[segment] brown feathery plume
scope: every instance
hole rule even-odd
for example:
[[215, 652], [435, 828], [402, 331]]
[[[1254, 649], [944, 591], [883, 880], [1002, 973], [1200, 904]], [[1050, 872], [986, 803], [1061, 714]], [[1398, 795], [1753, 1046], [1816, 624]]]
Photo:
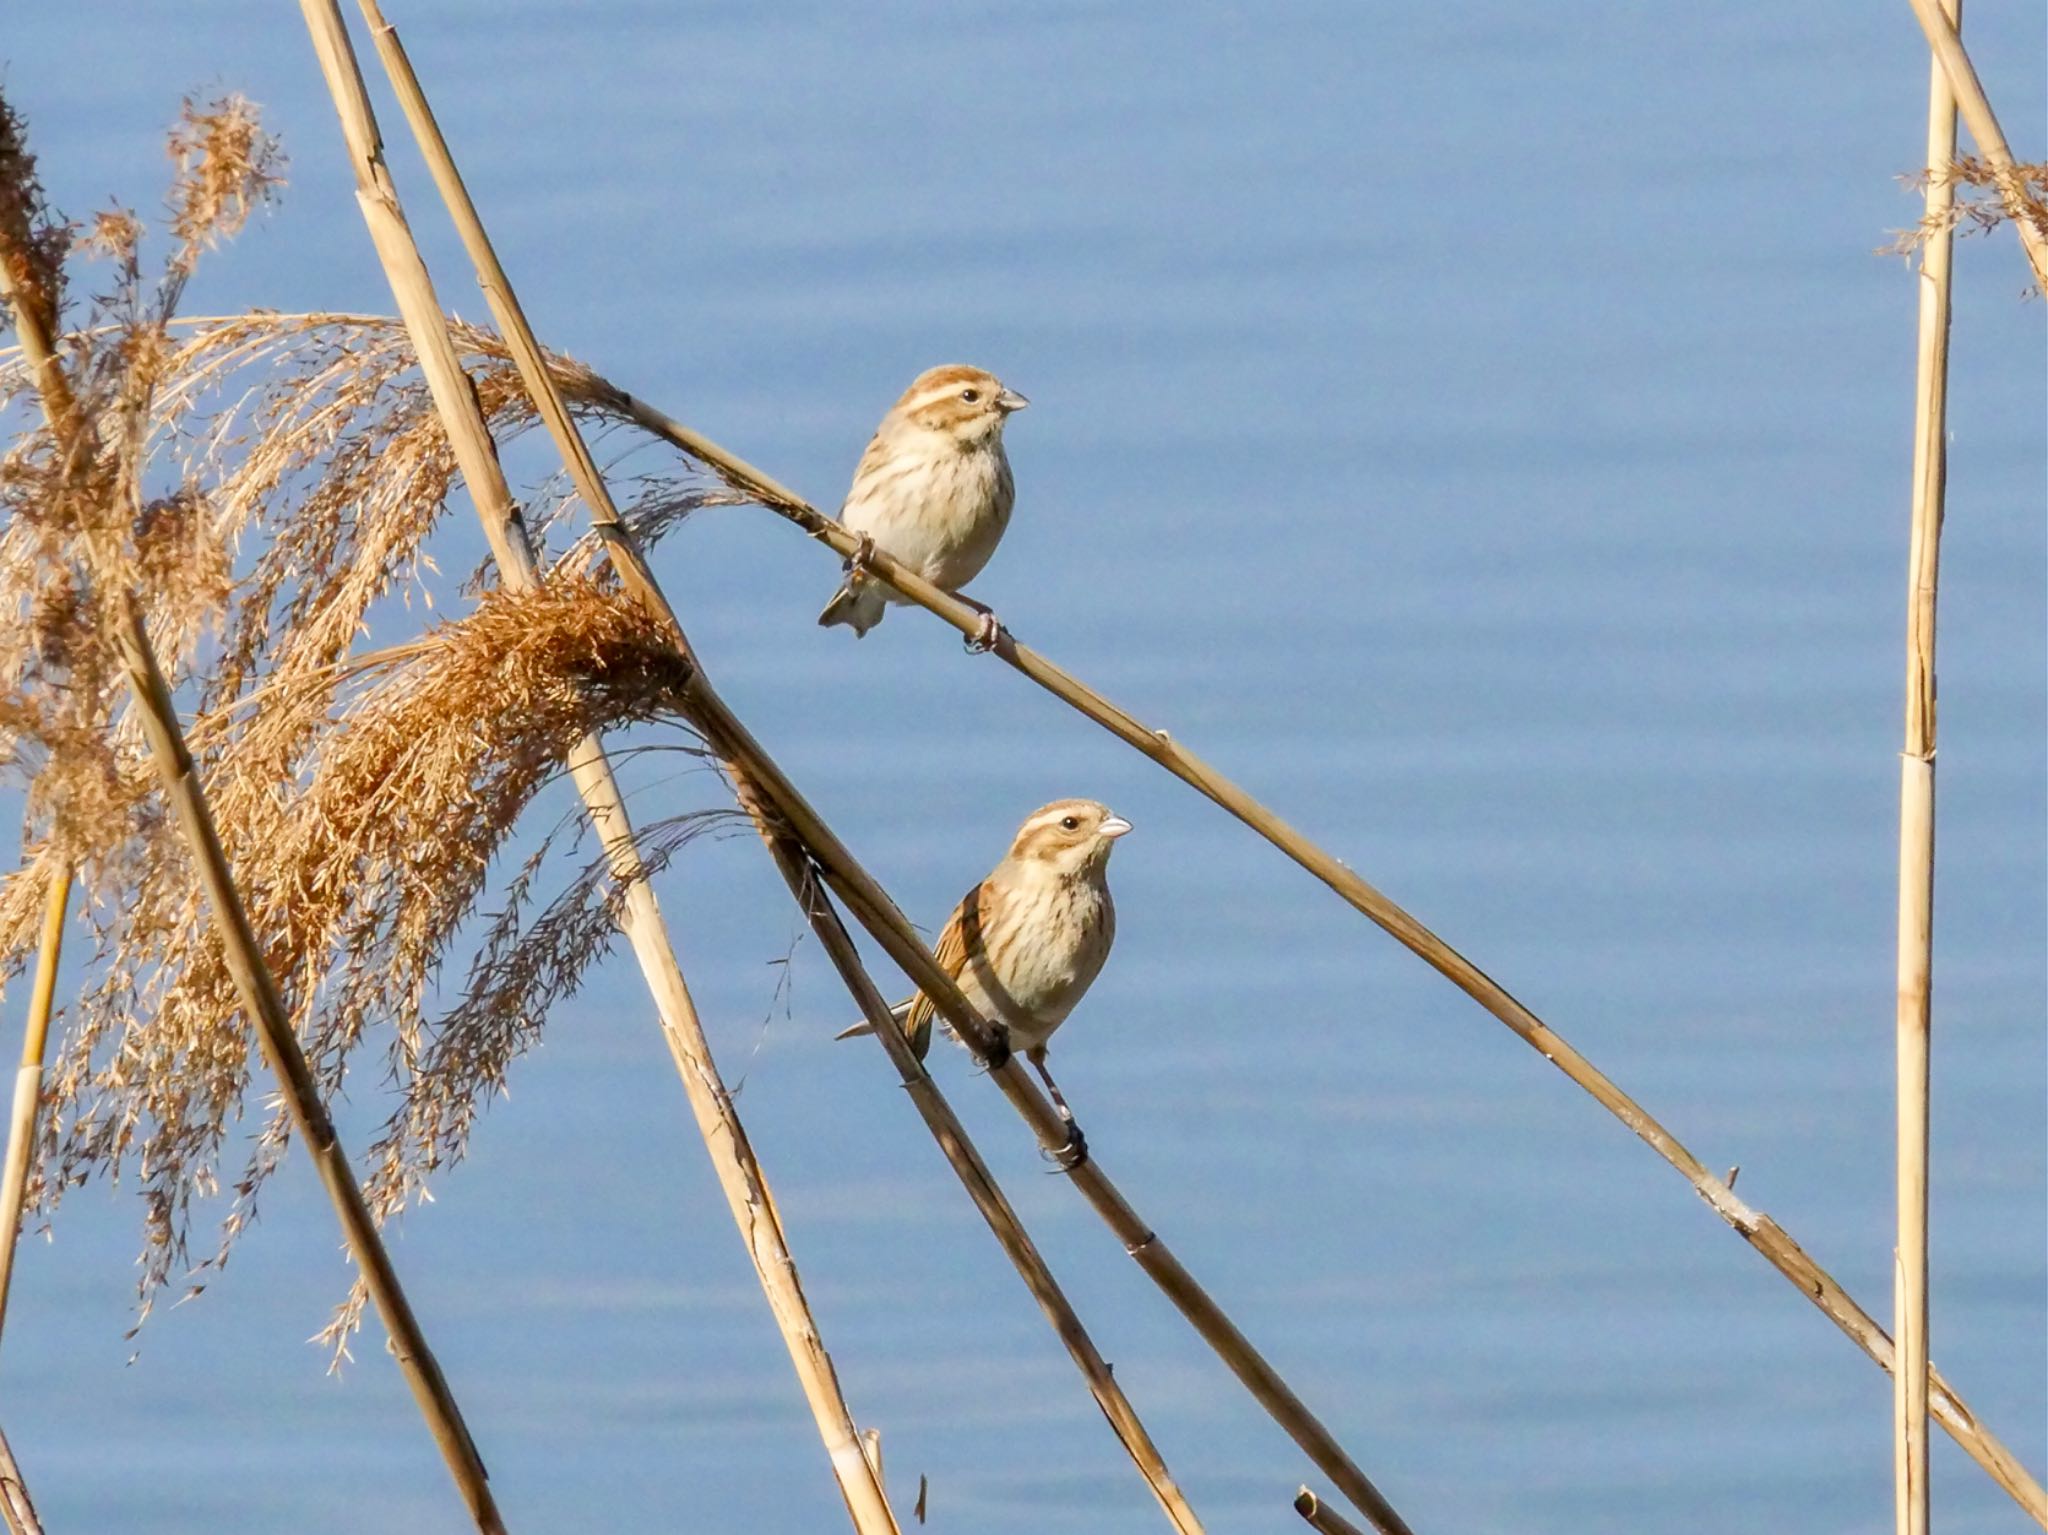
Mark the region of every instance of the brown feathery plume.
[[[348, 657], [382, 602], [431, 602], [430, 546], [456, 471], [401, 329], [253, 315], [188, 329], [169, 313], [199, 257], [275, 192], [279, 159], [244, 102], [186, 107], [172, 136], [171, 255], [154, 284], [144, 282], [142, 222], [116, 211], [78, 238], [47, 216], [14, 119], [0, 120], [0, 214], [17, 219], [23, 290], [60, 303], [68, 251], [110, 262], [113, 290], [61, 344], [77, 432], [26, 431], [0, 463], [0, 605], [18, 620], [0, 649], [0, 768], [27, 785], [31, 856], [0, 881], [0, 942], [18, 969], [51, 878], [76, 861], [96, 924], [85, 989], [49, 1069], [31, 1207], [49, 1212], [66, 1189], [97, 1173], [141, 1179], [146, 1213], [140, 1310], [187, 1259], [192, 1202], [217, 1192], [219, 1151], [250, 1082], [249, 1034], [182, 845], [162, 814], [97, 593], [143, 592], [153, 641], [176, 690], [199, 695], [189, 737], [269, 960], [323, 1093], [334, 1091], [368, 1029], [394, 1019], [388, 1066], [404, 1097], [379, 1147], [373, 1202], [380, 1219], [419, 1191], [428, 1170], [458, 1160], [480, 1099], [599, 952], [581, 915], [613, 898], [591, 870], [526, 933], [493, 926], [473, 989], [432, 1026], [422, 1021], [435, 974], [485, 887], [494, 853], [571, 742], [591, 730], [659, 716], [677, 678], [603, 575], [577, 576], [573, 559], [544, 592], [482, 610], [366, 667]], [[471, 330], [479, 395], [502, 433], [521, 430], [531, 411], [496, 338]], [[283, 1145], [290, 1121], [278, 1111], [239, 1178], [214, 1259], [222, 1260]], [[39, 390], [33, 358], [0, 352], [0, 410], [22, 408]], [[647, 503], [676, 516], [691, 497], [672, 477], [647, 478]], [[189, 664], [202, 636], [221, 634], [204, 679]], [[258, 548], [238, 580], [229, 551], [243, 538]], [[524, 901], [539, 870], [515, 883]]]

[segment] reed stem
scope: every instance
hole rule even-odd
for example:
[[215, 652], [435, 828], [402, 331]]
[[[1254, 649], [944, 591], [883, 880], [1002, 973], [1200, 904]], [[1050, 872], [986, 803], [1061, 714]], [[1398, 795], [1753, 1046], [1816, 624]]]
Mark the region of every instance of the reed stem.
[[[337, 1212], [345, 1239], [388, 1333], [394, 1354], [476, 1525], [486, 1535], [504, 1535], [480, 1455], [407, 1299], [301, 1051], [233, 878], [134, 591], [103, 594], [114, 607], [115, 636], [148, 749], [206, 891], [228, 970], [293, 1117]], [[44, 315], [6, 274], [17, 259], [27, 268], [19, 229], [0, 226], [0, 286], [13, 311], [24, 354], [36, 370], [44, 416], [61, 441], [70, 442], [82, 429], [74, 396], [54, 349], [54, 315]]]
[[[395, 30], [383, 19], [373, 0], [360, 0], [374, 40], [445, 203], [471, 257], [483, 292], [530, 395], [622, 575], [668, 622], [682, 654], [691, 656], [679, 622], [627, 538], [610, 495], [569, 413]], [[961, 1125], [906, 1045], [905, 1052], [915, 1077], [906, 1077], [927, 1123], [1087, 1379], [1096, 1400], [1176, 1527], [1190, 1535], [1202, 1529], [1129, 1403]], [[804, 910], [859, 1000], [859, 982], [885, 1016], [888, 1010], [860, 965], [849, 938], [817, 891], [801, 849], [769, 832], [769, 819], [755, 802], [755, 819]], [[745, 802], [749, 783], [741, 767], [727, 763]], [[870, 1463], [879, 1484], [880, 1468], [871, 1454]]]
[[769, 850], [821, 944], [896, 1069], [928, 1129], [1083, 1376], [1097, 1404], [1175, 1528], [1187, 1535], [1197, 1535], [1203, 1528], [1136, 1413], [952, 1108], [912, 1049], [892, 1011], [860, 959], [849, 933], [820, 885], [804, 844], [782, 832], [773, 810], [753, 798], [751, 784], [741, 792]]
[[[2038, 288], [2048, 295], [2048, 229], [2044, 229], [2027, 197], [2011, 151], [1959, 34], [1960, 14], [1944, 8], [1948, 0], [1909, 0], [1933, 52], [1937, 72], [1944, 76], [1981, 155], [1994, 168], [2010, 219], [2015, 226]], [[1954, 135], [1950, 131], [1948, 159], [1930, 161], [1929, 174], [1943, 178], [1953, 157]]]
[[1298, 1492], [1293, 1505], [1298, 1514], [1320, 1535], [1363, 1535], [1356, 1526], [1334, 1509], [1325, 1504], [1310, 1488], [1303, 1486]]
[[0, 1171], [0, 1333], [3, 1337], [33, 1148], [48, 1034], [73, 874], [68, 862], [50, 876], [22, 1055], [13, 1094], [4, 1169]]
[[[1203, 794], [1270, 842], [1457, 986], [1582, 1088], [1684, 1177], [1703, 1201], [1883, 1369], [1892, 1369], [1892, 1340], [1881, 1326], [1769, 1216], [1750, 1207], [1663, 1125], [1533, 1013], [1427, 927], [1191, 752], [1134, 717], [1005, 631], [993, 650], [1005, 662]], [[600, 380], [595, 402], [714, 469], [730, 484], [841, 555], [853, 555], [859, 540], [774, 479], [641, 399]], [[2035, 1521], [2048, 1530], [2048, 1493], [1996, 1434], [1983, 1426], [1937, 1371], [1930, 1370], [1930, 1405], [1935, 1419]], [[965, 636], [979, 632], [982, 614], [876, 548], [869, 553], [870, 570]], [[850, 900], [849, 907], [867, 927], [860, 905]]]
[[[1936, 635], [1939, 555], [1946, 473], [1946, 409], [1953, 232], [1948, 220], [1954, 185], [1945, 172], [1956, 152], [1956, 102], [1946, 72], [1938, 59], [1931, 64], [1927, 129], [1926, 239], [1919, 273], [1913, 479], [1906, 626], [1905, 741], [1902, 756], [1897, 952], [1896, 1103], [1897, 1260], [1894, 1300], [1894, 1456], [1896, 1535], [1928, 1535], [1930, 1500], [1927, 1432], [1929, 1351], [1929, 1164], [1932, 932], [1935, 845]], [[1947, 20], [1960, 22], [1961, 0], [1945, 0]]]
[[[898, 1535], [899, 1527], [860, 1438], [805, 1295], [763, 1172], [717, 1068], [638, 850], [623, 796], [601, 742], [589, 737], [571, 753], [570, 767], [625, 897], [620, 923], [648, 982], [670, 1051], [716, 1174], [792, 1361], [853, 1524], [862, 1535]], [[391, 181], [362, 77], [336, 0], [302, 0], [302, 8], [350, 149], [361, 207], [505, 583], [518, 590], [539, 585], [539, 568], [503, 476], [486, 423], [461, 368], [425, 266], [414, 243]], [[373, 3], [363, 12], [409, 117], [478, 263], [496, 275], [486, 292], [507, 338], [527, 331], [402, 49]], [[545, 419], [551, 386], [543, 371], [527, 384]]]
[[22, 1473], [4, 1433], [0, 1431], [0, 1518], [4, 1518], [11, 1535], [45, 1535]]
[[[828, 878], [866, 897], [861, 903], [872, 915], [886, 909], [894, 921], [881, 923], [951, 994], [953, 1020], [969, 1041], [989, 1039], [986, 1026], [939, 971], [906, 920], [831, 835], [710, 686], [678, 622], [622, 522], [590, 463], [564, 408], [543, 411], [585, 498], [607, 553], [627, 587], [667, 619], [680, 652], [695, 666], [688, 690], [689, 711], [717, 755], [728, 764], [737, 784], [750, 786], [823, 864]], [[1096, 1203], [1126, 1235], [1126, 1244], [1191, 1317], [1214, 1347], [1235, 1341], [1235, 1353], [1226, 1355], [1271, 1411], [1276, 1411], [1346, 1491], [1381, 1512], [1381, 1529], [1396, 1535], [1407, 1529], [1364, 1476], [1192, 1280], [1121, 1199], [1090, 1163], [1077, 1171], [1077, 1179], [1094, 1188]], [[479, 268], [487, 296], [510, 291], [414, 80], [408, 89], [400, 77], [411, 73], [406, 65], [393, 73], [403, 96], [418, 98], [409, 112], [430, 161], [446, 162], [436, 173]], [[398, 219], [398, 228], [377, 237], [379, 252], [399, 249], [402, 221], [383, 166], [366, 100], [358, 108], [344, 107], [344, 117], [358, 117], [348, 134], [357, 151], [358, 174], [371, 173], [376, 195], [358, 194], [367, 212], [376, 204], [388, 208], [384, 220]], [[1049, 1149], [1064, 1144], [1064, 1129], [1049, 1104], [1012, 1061], [998, 1074]], [[508, 304], [498, 313], [500, 324], [527, 334], [513, 354], [536, 400], [556, 389], [538, 347], [515, 306]], [[456, 404], [466, 433], [489, 439], [473, 399], [466, 396]], [[401, 294], [401, 307], [410, 313], [434, 307], [422, 265], [410, 307]], [[362, 1], [381, 46], [391, 50], [396, 39], [370, 0]], [[523, 538], [523, 530], [510, 520], [509, 493], [494, 548]], [[432, 338], [415, 337], [416, 346], [438, 345], [455, 364], [444, 326], [434, 325]], [[323, 61], [346, 56], [346, 32], [322, 49]], [[329, 82], [339, 105], [348, 93], [337, 68], [329, 68]], [[316, 11], [333, 9], [332, 0], [302, 0], [310, 20]], [[488, 456], [488, 474], [502, 487], [494, 456]], [[391, 51], [386, 63], [402, 65], [402, 51]], [[501, 554], [501, 569], [510, 568]]]

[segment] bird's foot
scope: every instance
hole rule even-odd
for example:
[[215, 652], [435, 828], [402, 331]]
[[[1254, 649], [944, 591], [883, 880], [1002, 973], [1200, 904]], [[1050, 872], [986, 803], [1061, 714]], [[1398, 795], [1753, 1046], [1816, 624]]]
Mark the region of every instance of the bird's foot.
[[992, 1046], [980, 1063], [986, 1071], [992, 1073], [1000, 1070], [1010, 1062], [1014, 1053], [1011, 1044], [1007, 1025], [993, 1021], [990, 1025]]
[[982, 608], [980, 623], [976, 631], [963, 637], [963, 647], [969, 654], [978, 655], [992, 652], [1005, 631], [995, 613], [987, 608]]
[[1063, 1115], [1066, 1131], [1066, 1140], [1056, 1149], [1042, 1149], [1042, 1154], [1059, 1171], [1071, 1173], [1088, 1160], [1088, 1150], [1085, 1136], [1077, 1122], [1069, 1115]]
[[844, 568], [850, 579], [867, 576], [870, 572], [870, 564], [876, 547], [872, 536], [862, 532], [858, 537], [858, 543], [853, 553], [848, 556]]

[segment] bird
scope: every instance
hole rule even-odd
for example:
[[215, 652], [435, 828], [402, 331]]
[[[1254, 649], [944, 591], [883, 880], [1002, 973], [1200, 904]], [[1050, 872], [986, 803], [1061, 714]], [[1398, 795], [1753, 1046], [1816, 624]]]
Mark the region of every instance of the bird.
[[[876, 547], [955, 595], [986, 566], [1008, 524], [1015, 496], [1014, 480], [1002, 441], [1007, 418], [1030, 403], [986, 370], [952, 363], [926, 370], [913, 382], [883, 418], [858, 464], [839, 521], [862, 542], [845, 566], [846, 579], [819, 615], [820, 626], [848, 625], [860, 638], [882, 620], [888, 604], [907, 600], [865, 568]], [[969, 642], [978, 650], [993, 646], [1000, 627], [990, 610], [965, 598], [983, 613], [982, 629]]]
[[[1062, 1119], [1071, 1127], [1074, 1119], [1045, 1065], [1047, 1043], [1098, 977], [1114, 940], [1117, 920], [1105, 873], [1114, 842], [1132, 830], [1132, 824], [1093, 799], [1056, 799], [1031, 814], [1020, 826], [1003, 860], [962, 898], [946, 922], [933, 952], [938, 964], [984, 1017], [1005, 1027], [1010, 1045], [1023, 1051], [1044, 1082]], [[927, 1053], [936, 1007], [922, 992], [892, 1009], [920, 1061]], [[860, 1023], [840, 1033], [839, 1039], [872, 1032], [872, 1024]]]

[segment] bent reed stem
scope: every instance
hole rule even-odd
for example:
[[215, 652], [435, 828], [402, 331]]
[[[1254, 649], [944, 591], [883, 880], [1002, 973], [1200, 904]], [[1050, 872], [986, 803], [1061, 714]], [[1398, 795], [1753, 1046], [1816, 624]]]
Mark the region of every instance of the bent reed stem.
[[[653, 996], [664, 1035], [708, 1154], [806, 1398], [850, 1518], [861, 1535], [901, 1535], [879, 1477], [866, 1455], [800, 1281], [766, 1178], [715, 1063], [637, 846], [623, 794], [601, 742], [590, 736], [571, 752], [570, 769], [626, 900], [619, 919]], [[473, 390], [461, 368], [426, 267], [412, 238], [386, 164], [364, 82], [336, 0], [302, 0], [302, 7], [350, 152], [360, 208], [402, 314], [503, 581], [513, 589], [532, 589], [541, 583], [539, 568]], [[409, 66], [375, 5], [364, 5], [365, 18], [429, 156], [440, 139]], [[499, 295], [498, 322], [510, 333], [520, 329], [507, 287]], [[539, 406], [545, 389], [532, 390]]]
[[[1003, 661], [1201, 793], [1271, 843], [1459, 988], [1590, 1095], [1684, 1177], [1704, 1202], [1883, 1369], [1892, 1369], [1892, 1341], [1881, 1326], [1771, 1218], [1747, 1205], [1667, 1128], [1518, 1000], [1424, 924], [1169, 735], [1148, 726], [1004, 630], [992, 650]], [[844, 557], [854, 554], [861, 541], [769, 475], [627, 391], [599, 380], [593, 402], [713, 469], [732, 486]], [[1943, 1427], [2030, 1516], [2048, 1530], [2048, 1493], [2005, 1444], [1980, 1423], [1938, 1372], [1930, 1370], [1930, 1408]], [[982, 614], [877, 548], [868, 555], [869, 570], [966, 637], [980, 631]]]
[[[380, 54], [518, 370], [623, 580], [664, 619], [694, 676], [702, 675], [677, 618], [626, 535], [612, 498], [563, 400], [399, 39], [372, 0], [359, 0]], [[904, 1042], [899, 1067], [908, 1062], [906, 1082], [935, 1137], [1085, 1377], [1099, 1406], [1171, 1521], [1185, 1535], [1198, 1535], [1203, 1528], [1169, 1473], [1137, 1415], [950, 1107]], [[770, 813], [754, 795], [745, 765], [726, 757], [725, 765], [793, 893], [861, 1005], [889, 1014], [836, 915], [818, 893], [806, 851], [772, 828]], [[876, 1456], [866, 1457], [878, 1488], [882, 1482]], [[888, 1030], [901, 1042], [901, 1032], [890, 1017]]]

